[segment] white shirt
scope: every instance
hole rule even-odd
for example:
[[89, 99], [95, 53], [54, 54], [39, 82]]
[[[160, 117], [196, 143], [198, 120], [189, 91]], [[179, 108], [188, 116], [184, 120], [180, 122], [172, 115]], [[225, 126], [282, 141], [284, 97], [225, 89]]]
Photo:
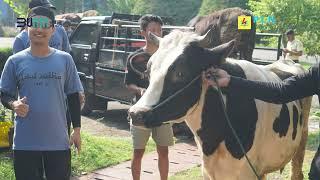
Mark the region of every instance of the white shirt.
[[[298, 51], [303, 51], [303, 44], [298, 40], [294, 39], [293, 41], [288, 41], [287, 45], [287, 49], [290, 51], [295, 51], [300, 52]], [[299, 60], [299, 56], [293, 55], [288, 54], [287, 57], [288, 59], [295, 60]]]

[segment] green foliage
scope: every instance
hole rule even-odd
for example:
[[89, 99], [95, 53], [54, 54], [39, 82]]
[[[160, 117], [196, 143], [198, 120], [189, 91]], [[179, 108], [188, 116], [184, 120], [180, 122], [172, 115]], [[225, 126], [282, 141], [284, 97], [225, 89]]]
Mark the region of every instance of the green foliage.
[[12, 55], [12, 48], [0, 48], [0, 72], [1, 70], [1, 73], [5, 63], [9, 57], [10, 56]]
[[[3, 26], [4, 27], [0, 27], [0, 38], [1, 36], [4, 37], [15, 37], [18, 33], [19, 35], [19, 30], [16, 28], [15, 27]], [[3, 33], [1, 33], [1, 31], [3, 28]]]
[[297, 39], [301, 38], [300, 39], [304, 45], [306, 54], [310, 55], [320, 54], [320, 42], [319, 44], [320, 36], [320, 22], [317, 17], [320, 17], [320, 0], [306, 0], [302, 1], [298, 0], [281, 0], [277, 1], [271, 0], [263, 0], [259, 1], [253, 0], [249, 0], [249, 5], [253, 12], [255, 16], [274, 16], [276, 20], [276, 24], [265, 24], [257, 23], [257, 32], [268, 32], [283, 33], [290, 28], [295, 29], [297, 35]]
[[4, 35], [4, 31], [3, 26], [0, 26], [0, 37], [3, 37]]
[[240, 7], [245, 9], [247, 8], [247, 4], [248, 0], [240, 0], [236, 1], [224, 0], [203, 0], [200, 8], [199, 15], [204, 16], [202, 15], [207, 15], [213, 12], [214, 11], [231, 7]]
[[27, 14], [29, 0], [4, 0], [4, 2], [8, 4], [19, 17], [25, 17]]
[[11, 180], [15, 180], [14, 172], [13, 167], [13, 163], [11, 159], [9, 154], [5, 153], [1, 154], [0, 155], [0, 179]]
[[170, 17], [174, 18], [174, 24], [181, 25], [185, 25], [191, 19], [195, 16], [197, 15], [199, 8], [201, 4], [201, 1], [197, 0], [183, 0], [185, 1], [177, 0], [136, 0], [136, 2], [132, 12], [135, 14], [154, 14], [162, 16]]
[[137, 0], [109, 0], [107, 1], [108, 9], [110, 12], [125, 13], [132, 13], [133, 7], [134, 7]]

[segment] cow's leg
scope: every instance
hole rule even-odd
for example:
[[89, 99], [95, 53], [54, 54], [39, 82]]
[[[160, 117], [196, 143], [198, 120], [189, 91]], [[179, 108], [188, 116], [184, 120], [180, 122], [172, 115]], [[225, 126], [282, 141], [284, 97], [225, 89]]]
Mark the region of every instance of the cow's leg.
[[305, 152], [306, 145], [308, 136], [308, 121], [309, 113], [311, 105], [311, 98], [307, 98], [303, 100], [302, 105], [302, 116], [303, 124], [302, 131], [302, 135], [299, 147], [298, 147], [297, 151], [294, 156], [291, 163], [292, 168], [291, 171], [292, 173], [291, 180], [302, 180], [303, 178], [303, 174], [302, 170]]

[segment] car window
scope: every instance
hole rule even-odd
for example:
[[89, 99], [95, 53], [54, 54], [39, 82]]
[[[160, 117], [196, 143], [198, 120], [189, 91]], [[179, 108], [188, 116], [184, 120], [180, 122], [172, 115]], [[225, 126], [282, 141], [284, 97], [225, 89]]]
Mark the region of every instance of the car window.
[[80, 24], [80, 25], [74, 33], [71, 39], [71, 43], [74, 44], [78, 44], [91, 45], [92, 43], [96, 43], [97, 37], [97, 29], [98, 31], [97, 25], [89, 24]]
[[137, 50], [145, 45], [143, 38], [140, 34], [139, 28], [128, 28], [108, 27], [103, 27], [101, 31], [101, 38], [99, 52], [99, 59], [98, 61], [100, 66], [116, 69], [124, 70], [126, 66], [126, 61], [128, 54]]

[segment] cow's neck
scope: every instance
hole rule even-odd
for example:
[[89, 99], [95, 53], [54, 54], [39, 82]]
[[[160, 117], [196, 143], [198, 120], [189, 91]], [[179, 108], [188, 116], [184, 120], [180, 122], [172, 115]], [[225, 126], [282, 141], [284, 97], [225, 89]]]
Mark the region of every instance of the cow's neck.
[[[196, 132], [201, 128], [201, 115], [204, 103], [205, 98], [205, 94], [208, 88], [207, 84], [206, 83], [202, 83], [202, 89], [199, 101], [191, 108], [188, 111], [186, 116], [186, 120], [185, 120], [189, 128], [190, 128], [197, 140], [198, 141], [201, 143], [201, 141]], [[201, 146], [197, 146], [200, 148], [201, 148]]]

